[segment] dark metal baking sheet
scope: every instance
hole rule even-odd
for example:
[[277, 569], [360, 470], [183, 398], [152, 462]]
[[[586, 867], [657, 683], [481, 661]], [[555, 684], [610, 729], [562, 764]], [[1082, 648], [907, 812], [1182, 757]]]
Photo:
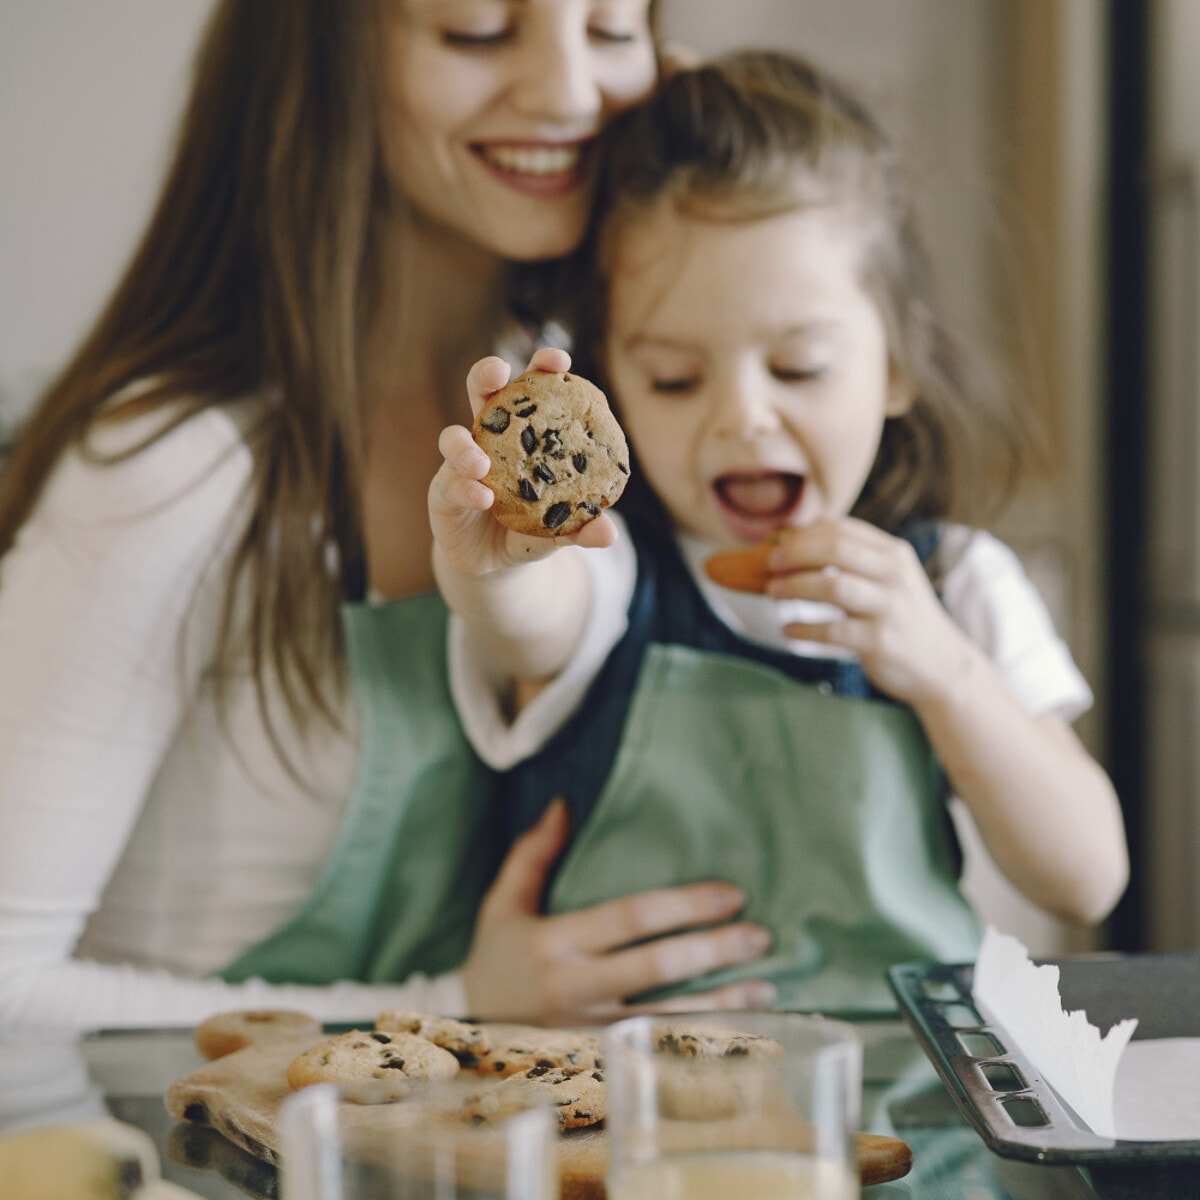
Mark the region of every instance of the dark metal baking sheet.
[[[1200, 1159], [1200, 1140], [1147, 1142], [1100, 1137], [1091, 1130], [1039, 1075], [1002, 1027], [986, 1019], [976, 1007], [972, 992], [973, 964], [910, 963], [891, 967], [888, 978], [904, 1015], [961, 1110], [990, 1148], [1002, 1156], [1053, 1164], [1096, 1164], [1171, 1162]], [[1065, 1009], [1086, 1011], [1089, 1021], [1104, 1031], [1121, 1018], [1135, 1016], [1140, 1020], [1134, 1038], [1200, 1037], [1200, 951], [1182, 954], [1082, 956], [1051, 960], [1060, 968], [1060, 994]]]

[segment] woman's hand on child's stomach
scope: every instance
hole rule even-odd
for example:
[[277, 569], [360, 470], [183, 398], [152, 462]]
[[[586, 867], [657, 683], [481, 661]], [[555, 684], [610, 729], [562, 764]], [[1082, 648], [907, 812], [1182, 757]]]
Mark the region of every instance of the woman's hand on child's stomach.
[[888, 694], [915, 707], [945, 691], [970, 643], [943, 608], [912, 545], [860, 519], [845, 517], [787, 530], [770, 553], [768, 593], [777, 598], [794, 598], [831, 603], [844, 611], [842, 618], [816, 623], [792, 623], [785, 627], [786, 635], [856, 651], [872, 684]]
[[[555, 800], [537, 824], [516, 841], [480, 908], [473, 944], [462, 972], [471, 1015], [492, 1020], [515, 1020], [553, 1026], [602, 1022], [640, 1012], [764, 1008], [774, 1001], [774, 988], [764, 981], [751, 981], [696, 995], [644, 1005], [626, 1005], [626, 998], [661, 986], [684, 981], [711, 970], [760, 958], [770, 939], [761, 927], [731, 920], [743, 906], [743, 896], [728, 884], [708, 883], [643, 892], [571, 913], [552, 916], [538, 915], [549, 871], [562, 849], [568, 830], [567, 806]], [[674, 932], [721, 921], [730, 922], [698, 932]]]
[[[506, 528], [488, 514], [495, 498], [490, 488], [481, 482], [490, 470], [490, 461], [465, 426], [456, 425], [445, 428], [438, 441], [443, 460], [429, 490], [429, 513], [435, 544], [444, 565], [457, 572], [479, 575], [541, 559], [566, 544], [599, 549], [611, 545], [618, 535], [614, 522], [604, 512], [574, 534], [560, 537], [531, 537]], [[478, 361], [468, 374], [467, 387], [473, 413], [477, 413], [488, 397], [507, 383], [512, 370], [502, 358], [490, 357]], [[533, 354], [528, 369], [564, 373], [570, 369], [570, 355], [559, 349], [540, 349]]]

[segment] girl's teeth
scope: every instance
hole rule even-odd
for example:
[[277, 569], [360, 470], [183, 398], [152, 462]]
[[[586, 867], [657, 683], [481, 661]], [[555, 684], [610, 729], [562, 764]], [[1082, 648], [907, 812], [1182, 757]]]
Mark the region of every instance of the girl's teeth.
[[505, 170], [532, 175], [551, 175], [564, 173], [573, 170], [579, 161], [580, 153], [578, 147], [565, 146], [561, 147], [491, 147], [484, 149], [488, 159]]

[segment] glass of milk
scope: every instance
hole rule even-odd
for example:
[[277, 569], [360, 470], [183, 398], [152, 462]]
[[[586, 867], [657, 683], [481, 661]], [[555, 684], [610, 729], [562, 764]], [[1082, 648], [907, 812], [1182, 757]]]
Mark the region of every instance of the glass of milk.
[[778, 1012], [635, 1017], [612, 1025], [606, 1035], [609, 1155], [607, 1186], [609, 1200], [855, 1200], [861, 1194], [855, 1148], [861, 1101], [862, 1046], [857, 1032], [848, 1024], [815, 1016]]
[[402, 1099], [378, 1104], [356, 1092], [350, 1099], [329, 1082], [306, 1087], [287, 1097], [279, 1109], [280, 1200], [509, 1200], [559, 1200], [557, 1152], [558, 1125], [548, 1105], [518, 1088], [502, 1088], [500, 1081], [461, 1078], [448, 1083], [420, 1085]]

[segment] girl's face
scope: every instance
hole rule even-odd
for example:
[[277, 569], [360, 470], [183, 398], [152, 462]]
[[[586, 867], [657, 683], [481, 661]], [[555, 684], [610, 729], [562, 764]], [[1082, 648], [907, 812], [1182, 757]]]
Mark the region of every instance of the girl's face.
[[423, 215], [499, 255], [516, 260], [534, 260], [567, 254], [581, 242], [588, 217], [596, 138], [609, 116], [647, 96], [656, 79], [656, 60], [648, 23], [649, 0], [384, 0], [384, 159], [391, 184]]
[[885, 419], [906, 412], [912, 400], [907, 386], [892, 377], [882, 315], [860, 282], [861, 236], [833, 211], [796, 211], [747, 222], [723, 223], [682, 216], [665, 201], [625, 221], [615, 236], [606, 356], [611, 385], [641, 469], [679, 529], [725, 547], [764, 540], [777, 529], [845, 515], [857, 500], [877, 453]]

